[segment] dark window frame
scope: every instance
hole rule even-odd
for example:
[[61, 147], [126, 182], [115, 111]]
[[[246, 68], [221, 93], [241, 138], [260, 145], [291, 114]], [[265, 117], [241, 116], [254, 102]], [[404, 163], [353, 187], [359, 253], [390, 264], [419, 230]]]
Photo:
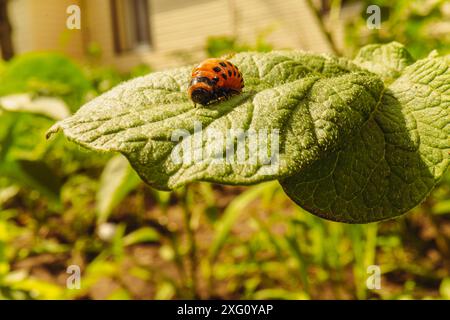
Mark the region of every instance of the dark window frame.
[[[153, 41], [151, 29], [150, 16], [151, 18], [149, 0], [110, 0], [112, 26], [114, 49], [115, 53], [118, 54], [133, 51], [141, 47], [148, 47], [150, 50], [153, 46]], [[127, 8], [128, 12], [119, 11], [120, 6]]]

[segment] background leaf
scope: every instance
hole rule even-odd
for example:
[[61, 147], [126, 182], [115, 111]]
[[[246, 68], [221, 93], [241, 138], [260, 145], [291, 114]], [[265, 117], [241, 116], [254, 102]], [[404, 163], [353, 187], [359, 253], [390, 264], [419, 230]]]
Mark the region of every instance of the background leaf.
[[[335, 149], [369, 118], [380, 99], [383, 88], [382, 82], [375, 76], [360, 69], [346, 60], [294, 51], [266, 53], [244, 53], [236, 55], [233, 61], [241, 70], [246, 82], [246, 87], [243, 93], [227, 101], [206, 107], [196, 107], [189, 101], [186, 93], [191, 67], [155, 73], [123, 84], [86, 105], [73, 116], [58, 123], [51, 131], [61, 127], [69, 138], [86, 147], [104, 151], [118, 151], [125, 154], [141, 177], [152, 186], [162, 189], [170, 189], [179, 187], [191, 181], [200, 180], [231, 184], [249, 184], [290, 175], [323, 156], [323, 151]], [[279, 131], [279, 157], [274, 162], [280, 165], [275, 169], [258, 161], [250, 163], [252, 157], [258, 156], [254, 148], [265, 144], [252, 144], [247, 137], [244, 143], [247, 162], [241, 163], [233, 156], [231, 163], [225, 159], [226, 150], [235, 145], [237, 139], [224, 141], [230, 129], [272, 133]], [[186, 133], [183, 144], [192, 146], [191, 162], [176, 163], [172, 153], [177, 146], [182, 157], [186, 156], [179, 141], [172, 141], [172, 135], [182, 129]], [[272, 143], [268, 143], [267, 151], [269, 158], [278, 155], [278, 151]], [[214, 129], [221, 133], [223, 138], [207, 134], [208, 129]], [[199, 160], [195, 156], [199, 149], [204, 154]], [[198, 126], [204, 130], [199, 133]]]
[[33, 99], [32, 95], [28, 93], [24, 93], [20, 94], [17, 94], [0, 97], [0, 106], [6, 110], [11, 111], [20, 111], [41, 114], [56, 120], [60, 120], [65, 118], [70, 115], [70, 111], [68, 107], [63, 100], [55, 97], [37, 97]]
[[97, 193], [96, 200], [97, 200], [96, 205], [98, 222], [101, 223], [105, 222], [108, 218], [111, 212], [129, 192], [136, 188], [141, 181], [139, 177], [136, 173], [130, 166], [127, 160], [122, 156], [119, 155], [112, 158], [107, 164], [101, 176], [99, 189]]
[[52, 200], [58, 202], [62, 183], [58, 175], [45, 162], [37, 160], [33, 161], [23, 159], [10, 162], [0, 163], [0, 175], [8, 178], [23, 186], [37, 190], [48, 197]]
[[273, 184], [273, 182], [268, 182], [270, 183], [262, 184], [243, 193], [236, 197], [227, 207], [219, 221], [218, 220], [216, 224], [215, 239], [212, 241], [209, 254], [209, 260], [214, 261], [217, 257], [225, 243], [231, 229], [238, 218], [242, 212], [253, 201], [262, 195], [270, 184]]
[[147, 243], [156, 242], [160, 240], [159, 234], [158, 233], [155, 229], [148, 227], [142, 227], [124, 236], [123, 241], [125, 246], [142, 243]]

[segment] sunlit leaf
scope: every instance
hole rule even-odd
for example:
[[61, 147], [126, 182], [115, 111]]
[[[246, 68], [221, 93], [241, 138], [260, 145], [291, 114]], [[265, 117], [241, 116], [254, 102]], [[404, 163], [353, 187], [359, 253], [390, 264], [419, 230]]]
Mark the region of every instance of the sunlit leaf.
[[[434, 55], [414, 63], [407, 51], [398, 43], [364, 47], [354, 63], [345, 59], [294, 51], [237, 54], [232, 60], [241, 70], [246, 84], [243, 93], [228, 100], [207, 106], [194, 106], [186, 94], [191, 67], [154, 73], [125, 83], [85, 105], [75, 115], [56, 124], [48, 133], [62, 129], [68, 138], [85, 147], [101, 151], [116, 151], [124, 154], [141, 177], [150, 185], [160, 189], [173, 189], [194, 181], [205, 181], [236, 185], [243, 185], [278, 179], [286, 192], [293, 200], [308, 211], [325, 218], [344, 222], [363, 223], [395, 217], [414, 207], [426, 197], [449, 167], [450, 138], [449, 93], [449, 58]], [[225, 155], [239, 143], [239, 139], [223, 140], [232, 129], [277, 132], [279, 143], [264, 141], [271, 161], [267, 163], [239, 162], [235, 153], [228, 160]], [[252, 142], [244, 136], [245, 161], [253, 158], [263, 143]], [[208, 135], [208, 129], [215, 129], [215, 136]], [[189, 161], [175, 161], [186, 157]]]

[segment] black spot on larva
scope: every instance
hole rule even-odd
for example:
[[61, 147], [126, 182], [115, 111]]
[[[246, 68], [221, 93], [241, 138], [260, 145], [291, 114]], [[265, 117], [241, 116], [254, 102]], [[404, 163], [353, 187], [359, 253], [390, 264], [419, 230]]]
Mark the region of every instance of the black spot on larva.
[[[241, 74], [239, 72], [237, 75], [238, 78], [241, 78]], [[241, 81], [242, 81], [242, 80], [241, 79]]]
[[233, 67], [233, 64], [231, 62], [227, 61], [227, 64], [231, 67]]
[[213, 71], [217, 73], [221, 71], [220, 67], [217, 67], [217, 66], [213, 68]]
[[231, 77], [232, 75], [232, 74], [231, 70], [228, 70], [228, 76]]
[[222, 73], [221, 75], [225, 81], [226, 79], [227, 81], [227, 77], [226, 74]]
[[238, 75], [236, 74], [236, 70], [233, 71], [233, 76], [234, 76]]
[[226, 64], [223, 62], [218, 63], [223, 67], [226, 67]]

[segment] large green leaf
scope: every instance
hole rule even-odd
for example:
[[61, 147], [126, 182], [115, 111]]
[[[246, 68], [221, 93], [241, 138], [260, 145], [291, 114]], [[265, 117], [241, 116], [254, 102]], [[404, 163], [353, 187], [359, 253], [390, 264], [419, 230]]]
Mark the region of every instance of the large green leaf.
[[[234, 184], [249, 184], [290, 175], [322, 157], [324, 152], [335, 149], [369, 118], [380, 99], [383, 88], [382, 82], [375, 76], [342, 59], [298, 52], [275, 52], [269, 54], [247, 53], [237, 55], [232, 61], [241, 69], [246, 82], [246, 88], [242, 94], [225, 102], [205, 107], [195, 106], [188, 98], [186, 93], [191, 67], [155, 73], [126, 83], [87, 104], [73, 116], [57, 124], [52, 130], [62, 129], [69, 138], [86, 147], [104, 151], [118, 151], [124, 154], [144, 180], [156, 188], [173, 189], [195, 180]], [[237, 139], [223, 141], [231, 129], [258, 132], [267, 131], [268, 155], [275, 156], [278, 152], [275, 146], [276, 130], [279, 131], [279, 158], [274, 160], [275, 166], [266, 165], [259, 161], [252, 165], [250, 157], [255, 156], [250, 139], [240, 140], [247, 150], [244, 163], [237, 161], [238, 151], [231, 162], [222, 157], [236, 143]], [[182, 143], [192, 146], [191, 161], [177, 162], [173, 155], [179, 152], [184, 157], [181, 141], [172, 141], [172, 135], [180, 132], [186, 136]], [[210, 129], [223, 134], [223, 139], [207, 133]], [[201, 159], [196, 158], [197, 150], [204, 152]]]
[[450, 77], [448, 60], [443, 58], [421, 60], [406, 68], [400, 77], [388, 89], [378, 110], [372, 119], [361, 128], [343, 149], [329, 154], [306, 170], [301, 171], [281, 182], [286, 193], [301, 206], [318, 215], [333, 220], [357, 223], [376, 221], [397, 216], [409, 210], [421, 202], [433, 188], [449, 166], [450, 138]]
[[354, 61], [357, 65], [377, 74], [385, 80], [389, 82], [394, 79], [400, 76], [404, 68], [414, 62], [414, 60], [404, 46], [396, 41], [388, 44], [374, 44], [363, 47], [359, 52]]
[[[61, 129], [69, 139], [88, 148], [101, 151], [116, 151], [124, 154], [141, 177], [149, 184], [160, 189], [172, 189], [193, 181], [208, 181], [229, 184], [248, 184], [278, 179], [289, 196], [301, 206], [318, 215], [329, 219], [350, 222], [370, 222], [396, 216], [418, 204], [431, 190], [449, 165], [449, 59], [432, 57], [415, 63], [401, 44], [394, 43], [363, 48], [354, 63], [345, 59], [294, 51], [285, 51], [266, 53], [240, 53], [232, 59], [242, 72], [246, 86], [241, 94], [225, 101], [207, 106], [194, 106], [186, 94], [191, 67], [155, 73], [125, 83], [85, 105], [73, 116], [57, 123], [49, 132]], [[237, 161], [238, 151], [226, 160], [227, 151], [243, 142], [246, 161], [258, 154], [261, 142], [265, 142], [271, 163]], [[253, 141], [245, 134], [224, 143], [223, 137], [230, 133], [230, 129], [243, 129], [246, 133], [265, 131], [270, 134], [278, 133], [278, 145], [271, 135], [265, 140]], [[179, 155], [185, 161], [178, 163], [173, 155]], [[215, 129], [213, 136], [208, 134], [209, 129]], [[174, 134], [185, 139], [173, 139]]]

